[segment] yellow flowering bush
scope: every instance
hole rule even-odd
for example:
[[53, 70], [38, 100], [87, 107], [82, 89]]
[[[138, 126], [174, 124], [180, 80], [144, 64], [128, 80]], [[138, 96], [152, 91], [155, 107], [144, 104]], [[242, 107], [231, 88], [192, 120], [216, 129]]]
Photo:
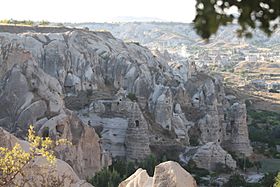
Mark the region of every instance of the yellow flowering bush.
[[44, 138], [36, 135], [33, 126], [30, 126], [28, 133], [28, 137], [27, 139], [29, 143], [30, 147], [29, 151], [25, 152], [18, 143], [11, 149], [0, 147], [0, 186], [5, 186], [10, 184], [14, 184], [13, 181], [18, 174], [24, 176], [24, 168], [37, 156], [41, 156], [46, 158], [50, 164], [55, 164], [56, 158], [54, 152], [54, 147], [61, 145], [70, 144], [70, 142], [65, 139], [53, 140], [48, 137]]

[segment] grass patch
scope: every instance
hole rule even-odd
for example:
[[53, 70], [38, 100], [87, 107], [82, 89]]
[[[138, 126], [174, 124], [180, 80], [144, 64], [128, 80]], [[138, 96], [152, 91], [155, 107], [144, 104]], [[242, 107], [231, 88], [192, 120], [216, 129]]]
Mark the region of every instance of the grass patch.
[[248, 115], [252, 120], [251, 124], [248, 125], [253, 125], [257, 123], [264, 123], [275, 126], [278, 125], [280, 126], [280, 114], [276, 113], [277, 112], [265, 111], [249, 110], [248, 111]]
[[266, 160], [262, 160], [261, 163], [261, 167], [260, 171], [263, 172], [268, 173], [272, 172], [276, 172], [280, 171], [280, 159], [264, 159]]

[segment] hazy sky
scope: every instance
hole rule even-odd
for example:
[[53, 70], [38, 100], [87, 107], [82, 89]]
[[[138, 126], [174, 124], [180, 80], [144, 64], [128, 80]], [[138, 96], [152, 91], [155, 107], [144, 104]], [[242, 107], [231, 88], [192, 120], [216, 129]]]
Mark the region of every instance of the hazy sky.
[[0, 19], [9, 19], [11, 18], [21, 20], [28, 19], [36, 21], [43, 20], [47, 20], [55, 22], [92, 22], [115, 21], [119, 18], [126, 17], [133, 17], [137, 18], [141, 17], [152, 18], [156, 18], [165, 21], [191, 22], [193, 20], [195, 12], [195, 0], [74, 0], [3, 0], [1, 3]]

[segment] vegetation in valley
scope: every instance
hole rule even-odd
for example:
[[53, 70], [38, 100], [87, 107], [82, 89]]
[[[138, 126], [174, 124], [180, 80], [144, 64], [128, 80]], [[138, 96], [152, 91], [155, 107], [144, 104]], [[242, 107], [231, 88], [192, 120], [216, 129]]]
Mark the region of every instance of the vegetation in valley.
[[2, 19], [1, 21], [0, 19], [0, 24], [7, 25], [28, 26], [49, 26], [51, 25], [59, 27], [63, 27], [64, 25], [61, 23], [52, 23], [46, 20], [37, 21], [29, 20], [23, 20], [7, 19]]
[[249, 137], [255, 150], [256, 151], [265, 155], [269, 157], [271, 156], [275, 158], [280, 158], [280, 153], [277, 152], [276, 146], [280, 144], [280, 114], [274, 112], [266, 111], [248, 110], [249, 132]]
[[145, 169], [150, 176], [153, 176], [155, 166], [164, 161], [166, 161], [164, 157], [162, 159], [158, 159], [153, 155], [151, 155], [142, 161], [137, 162], [133, 162], [131, 161], [127, 162], [124, 160], [115, 160], [112, 165], [107, 168], [104, 168], [93, 177], [88, 179], [88, 183], [89, 182], [95, 186], [110, 187], [114, 187], [118, 186], [119, 183], [127, 178], [131, 175], [139, 168]]
[[6, 24], [19, 25], [34, 25], [35, 22], [31, 20], [21, 20], [7, 19], [3, 19], [5, 20], [0, 20], [1, 25], [2, 24]]
[[246, 181], [243, 175], [236, 173], [231, 176], [230, 177], [228, 181], [222, 186], [225, 187], [242, 187], [240, 186], [247, 187], [279, 187], [279, 178], [280, 174], [279, 172], [277, 176], [277, 172], [275, 173], [269, 173], [265, 174], [265, 175], [262, 180], [256, 183], [250, 183], [246, 182]]

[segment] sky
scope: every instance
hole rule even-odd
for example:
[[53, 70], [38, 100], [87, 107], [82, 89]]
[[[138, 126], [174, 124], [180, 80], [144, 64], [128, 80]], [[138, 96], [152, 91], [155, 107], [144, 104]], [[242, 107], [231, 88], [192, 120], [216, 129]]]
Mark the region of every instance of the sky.
[[3, 0], [1, 3], [0, 19], [34, 20], [33, 21], [47, 20], [53, 22], [71, 22], [75, 23], [80, 22], [106, 22], [125, 21], [128, 17], [137, 21], [146, 20], [182, 22], [190, 22], [194, 19], [195, 13], [195, 0]]

